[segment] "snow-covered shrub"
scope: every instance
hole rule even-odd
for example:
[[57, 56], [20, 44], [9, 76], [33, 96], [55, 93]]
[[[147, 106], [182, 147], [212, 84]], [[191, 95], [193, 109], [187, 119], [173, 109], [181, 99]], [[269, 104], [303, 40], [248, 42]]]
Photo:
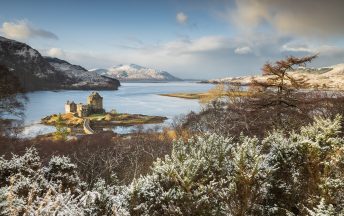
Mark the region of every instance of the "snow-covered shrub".
[[[332, 204], [325, 204], [324, 199], [321, 199], [320, 203], [312, 210], [308, 210], [309, 215], [312, 216], [334, 216], [339, 215], [339, 213], [335, 211], [335, 210]], [[341, 215], [344, 214], [344, 212], [343, 211]]]
[[84, 215], [88, 210], [88, 208], [80, 204], [80, 197], [77, 197], [70, 192], [62, 193], [58, 192], [53, 189], [49, 189], [43, 196], [38, 197], [30, 202], [28, 201], [25, 207], [25, 215], [30, 215], [34, 216], [38, 215], [47, 216], [53, 215], [62, 216], [79, 216]]
[[22, 213], [25, 209], [25, 205], [29, 199], [32, 200], [34, 196], [41, 195], [44, 190], [46, 189], [47, 183], [42, 175], [43, 173], [41, 169], [41, 163], [40, 159], [36, 150], [32, 148], [26, 150], [26, 153], [22, 156], [13, 155], [11, 160], [5, 160], [4, 158], [0, 158], [0, 180], [1, 178], [0, 187], [0, 214], [10, 214], [14, 215]]
[[52, 157], [47, 166], [42, 166], [36, 150], [30, 149], [22, 156], [13, 156], [10, 161], [0, 157], [0, 215], [118, 215], [122, 216], [137, 215], [274, 215], [340, 215], [344, 213], [344, 139], [340, 137], [341, 116], [331, 120], [317, 118], [312, 125], [303, 127], [299, 132], [292, 132], [287, 135], [279, 131], [273, 132], [263, 140], [241, 136], [237, 141], [214, 134], [207, 134], [193, 138], [187, 142], [181, 140], [174, 143], [172, 153], [155, 162], [150, 173], [133, 180], [129, 185], [118, 186], [116, 181], [108, 183], [101, 179], [91, 186], [86, 187], [79, 177], [76, 166], [66, 157]]
[[79, 178], [76, 165], [72, 163], [69, 158], [56, 156], [51, 158], [47, 166], [43, 166], [36, 150], [33, 148], [27, 150], [25, 154], [21, 156], [13, 155], [12, 159], [8, 160], [0, 158], [0, 176], [2, 180], [0, 186], [0, 215], [59, 215], [64, 216], [68, 215], [72, 216], [77, 215], [129, 215], [126, 209], [120, 207], [125, 200], [119, 193], [119, 189], [123, 190], [127, 187], [118, 187], [115, 185], [106, 185], [104, 180], [99, 179], [91, 191], [85, 190], [85, 184]]
[[299, 133], [293, 132], [287, 136], [281, 132], [274, 132], [261, 142], [256, 139], [242, 137], [238, 143], [215, 134], [198, 137], [186, 143], [179, 141], [174, 144], [172, 154], [164, 159], [158, 159], [153, 165], [151, 174], [141, 177], [128, 186], [125, 196], [127, 200], [122, 203], [132, 215], [281, 215], [308, 214], [307, 208], [316, 210], [317, 206], [324, 196], [323, 204], [332, 208], [335, 213], [343, 210], [344, 182], [343, 166], [344, 162], [344, 140], [339, 137], [341, 117], [332, 120], [316, 118], [314, 124], [302, 128]]
[[13, 155], [11, 160], [6, 160], [2, 157], [0, 157], [0, 181], [2, 185], [1, 186], [4, 184], [8, 185], [9, 183], [10, 177], [17, 174], [20, 174], [28, 177], [36, 175], [37, 171], [40, 167], [41, 166], [40, 157], [39, 158], [38, 153], [35, 148], [31, 148], [26, 150], [26, 153], [22, 156]]
[[260, 150], [256, 145], [259, 140], [244, 138], [241, 143], [234, 143], [232, 140], [213, 134], [195, 138], [187, 143], [180, 141], [174, 143], [172, 156], [166, 156], [164, 160], [157, 159], [152, 168], [152, 174], [140, 178], [134, 181], [129, 187], [129, 207], [132, 215], [222, 215], [235, 214], [240, 212], [244, 214], [253, 212], [256, 207], [254, 200], [259, 199], [262, 190], [259, 180], [263, 178], [265, 174], [262, 165], [263, 158], [259, 156]]
[[50, 160], [48, 165], [44, 170], [45, 176], [48, 181], [50, 181], [54, 182], [59, 185], [60, 185], [62, 191], [70, 190], [74, 193], [79, 193], [82, 186], [84, 186], [79, 177], [77, 171], [77, 167], [75, 164], [71, 163], [70, 158], [63, 156], [62, 157], [58, 156], [53, 156]]
[[338, 116], [334, 121], [317, 118], [313, 125], [307, 126], [302, 128], [300, 133], [293, 133], [287, 138], [281, 133], [276, 132], [267, 137], [262, 143], [269, 149], [267, 156], [267, 166], [272, 168], [268, 179], [267, 194], [266, 201], [274, 210], [279, 209], [280, 213], [287, 210], [297, 214], [304, 212], [306, 207], [311, 208], [319, 202], [321, 197], [325, 198], [326, 203], [336, 204], [339, 209], [344, 207], [343, 197], [344, 195], [344, 176], [343, 172], [344, 166], [344, 139], [339, 137], [341, 118]]
[[[11, 160], [0, 159], [0, 176], [1, 180], [0, 191], [0, 215], [53, 215], [56, 211], [58, 215], [83, 215], [84, 208], [80, 203], [80, 199], [81, 195], [77, 196], [76, 192], [81, 193], [83, 184], [80, 180], [77, 174], [75, 165], [70, 163], [70, 159], [63, 157], [53, 157], [49, 163], [48, 167], [43, 167], [37, 152], [34, 148], [28, 149], [25, 154], [21, 156], [13, 155]], [[77, 211], [78, 214], [72, 213]], [[66, 214], [67, 210], [70, 214]]]

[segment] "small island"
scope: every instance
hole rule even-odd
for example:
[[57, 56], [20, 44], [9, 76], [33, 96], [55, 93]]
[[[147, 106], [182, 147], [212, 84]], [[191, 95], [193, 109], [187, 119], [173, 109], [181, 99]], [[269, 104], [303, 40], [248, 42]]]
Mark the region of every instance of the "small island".
[[114, 111], [110, 112], [106, 112], [103, 106], [103, 99], [98, 92], [92, 92], [87, 99], [87, 104], [83, 104], [81, 103], [77, 104], [72, 101], [68, 101], [65, 105], [65, 114], [56, 114], [50, 115], [41, 119], [41, 123], [48, 125], [60, 125], [73, 128], [84, 128], [85, 133], [94, 133], [93, 129], [90, 128], [90, 124], [95, 129], [109, 128], [117, 126], [131, 126], [145, 124], [155, 124], [162, 123], [168, 118], [160, 116], [150, 116], [138, 114], [118, 113]]

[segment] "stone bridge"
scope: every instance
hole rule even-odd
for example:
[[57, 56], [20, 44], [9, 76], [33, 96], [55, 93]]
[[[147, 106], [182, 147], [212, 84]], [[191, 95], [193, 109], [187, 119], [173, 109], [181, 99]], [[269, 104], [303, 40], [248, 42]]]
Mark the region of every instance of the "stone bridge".
[[88, 119], [84, 119], [83, 128], [85, 133], [88, 134], [92, 134], [96, 133], [94, 131], [90, 126], [90, 120]]

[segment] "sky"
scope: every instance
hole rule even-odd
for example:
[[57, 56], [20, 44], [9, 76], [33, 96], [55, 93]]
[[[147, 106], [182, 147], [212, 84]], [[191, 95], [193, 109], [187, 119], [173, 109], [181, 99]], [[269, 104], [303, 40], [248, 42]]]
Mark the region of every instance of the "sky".
[[263, 63], [272, 62], [290, 55], [301, 56], [319, 53], [319, 57], [309, 66], [318, 67], [344, 63], [344, 0], [191, 0], [114, 0], [110, 1], [64, 0], [55, 1], [43, 0], [0, 0], [0, 35], [26, 43], [39, 51], [42, 55], [60, 58], [89, 69], [106, 68], [120, 64], [134, 64], [166, 71], [181, 78], [208, 79], [232, 76], [259, 74]]

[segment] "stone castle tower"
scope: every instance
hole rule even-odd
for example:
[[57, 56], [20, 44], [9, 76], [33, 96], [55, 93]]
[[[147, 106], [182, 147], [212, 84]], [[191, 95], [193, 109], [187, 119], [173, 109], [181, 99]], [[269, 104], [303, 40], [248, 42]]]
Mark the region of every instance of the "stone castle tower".
[[103, 98], [96, 92], [92, 92], [91, 95], [88, 96], [87, 100], [87, 104], [83, 104], [81, 103], [77, 104], [72, 101], [73, 102], [67, 101], [67, 103], [65, 105], [65, 113], [74, 113], [78, 115], [80, 117], [85, 117], [91, 115], [91, 114], [104, 113], [105, 111], [103, 108]]
[[103, 105], [103, 99], [99, 94], [98, 92], [92, 92], [91, 95], [88, 96], [87, 101], [87, 105], [89, 105], [92, 109], [92, 111], [96, 113], [99, 112], [101, 113], [104, 112]]

